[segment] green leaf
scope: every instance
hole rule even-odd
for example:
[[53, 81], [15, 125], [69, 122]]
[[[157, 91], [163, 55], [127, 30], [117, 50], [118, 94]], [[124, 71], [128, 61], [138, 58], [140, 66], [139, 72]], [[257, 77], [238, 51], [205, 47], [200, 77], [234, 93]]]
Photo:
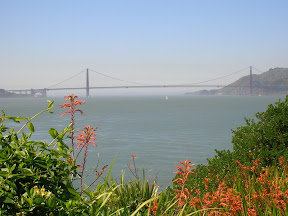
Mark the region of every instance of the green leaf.
[[15, 203], [14, 200], [10, 199], [12, 198], [6, 197], [4, 201], [4, 203], [8, 203], [13, 204]]
[[26, 120], [26, 118], [20, 117], [21, 116], [15, 117], [7, 116], [6, 119], [8, 119], [12, 120], [17, 123], [20, 123], [21, 120]]
[[57, 205], [55, 196], [51, 196], [48, 200], [47, 205], [48, 203], [48, 207], [52, 208], [53, 210], [56, 206]]
[[35, 204], [38, 205], [43, 202], [44, 198], [37, 196], [38, 197], [34, 197], [33, 202], [35, 206]]
[[16, 166], [16, 164], [15, 164], [10, 168], [9, 172], [12, 173]]
[[[14, 150], [14, 149], [18, 149], [18, 145], [17, 145], [14, 143], [10, 143], [9, 147]], [[17, 143], [17, 140], [16, 141]]]
[[0, 171], [0, 176], [6, 177], [8, 175], [8, 171]]
[[76, 192], [78, 191], [76, 191], [72, 188], [69, 187], [68, 190], [70, 193], [80, 199], [82, 197]]
[[153, 198], [152, 198], [142, 203], [131, 215], [132, 216], [136, 215], [139, 211], [139, 210], [149, 203], [158, 198], [159, 197], [155, 197]]
[[53, 108], [54, 102], [54, 101], [47, 100], [47, 101], [49, 104], [48, 103], [48, 108], [47, 109], [49, 110]]
[[105, 184], [109, 183], [108, 182], [109, 177], [112, 170], [113, 165], [117, 156], [117, 154], [116, 154], [113, 159], [111, 164], [109, 170], [105, 179]]
[[32, 132], [34, 132], [35, 131], [34, 126], [30, 121], [28, 124], [29, 131], [30, 130]]
[[32, 174], [33, 176], [33, 173], [31, 169], [25, 168], [23, 168], [20, 170], [22, 174]]
[[32, 207], [32, 204], [33, 202], [31, 198], [27, 198], [25, 199], [29, 205], [29, 207]]
[[16, 150], [15, 153], [15, 155], [17, 155], [23, 158], [27, 157], [26, 156], [26, 153], [25, 152]]
[[54, 128], [50, 128], [49, 133], [51, 136], [51, 137], [55, 139], [58, 135], [58, 133]]

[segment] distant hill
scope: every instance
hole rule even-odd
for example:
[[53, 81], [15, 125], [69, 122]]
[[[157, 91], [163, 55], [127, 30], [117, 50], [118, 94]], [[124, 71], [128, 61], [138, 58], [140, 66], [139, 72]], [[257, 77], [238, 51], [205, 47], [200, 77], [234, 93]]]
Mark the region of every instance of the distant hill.
[[[254, 74], [252, 77], [253, 95], [288, 95], [288, 68], [275, 68], [263, 73], [259, 75]], [[250, 75], [241, 78], [229, 85], [218, 90], [203, 90], [196, 92], [186, 93], [192, 95], [250, 95]]]

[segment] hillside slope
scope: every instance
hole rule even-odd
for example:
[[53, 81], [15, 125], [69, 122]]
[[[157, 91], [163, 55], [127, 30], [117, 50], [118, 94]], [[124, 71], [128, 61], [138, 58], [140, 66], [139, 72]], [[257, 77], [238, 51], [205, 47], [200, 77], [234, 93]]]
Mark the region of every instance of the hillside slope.
[[[253, 95], [288, 95], [288, 68], [275, 68], [263, 73], [259, 75], [252, 75], [252, 84], [253, 88], [252, 89]], [[250, 75], [241, 78], [227, 86], [221, 89], [217, 90], [204, 90], [192, 93], [188, 93], [186, 94], [201, 95], [250, 95]]]

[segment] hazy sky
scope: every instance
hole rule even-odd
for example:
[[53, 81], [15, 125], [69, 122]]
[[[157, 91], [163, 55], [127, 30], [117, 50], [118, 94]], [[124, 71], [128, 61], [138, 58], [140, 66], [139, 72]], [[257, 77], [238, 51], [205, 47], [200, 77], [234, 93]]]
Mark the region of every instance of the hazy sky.
[[1, 26], [0, 43], [0, 88], [8, 89], [31, 88], [41, 88], [48, 87], [70, 77], [88, 68], [112, 76], [131, 81], [146, 83], [192, 83], [215, 78], [238, 71], [251, 65], [263, 71], [276, 67], [288, 67], [288, 0], [243, 0], [148, 0], [54, 0], [45, 1], [33, 0], [0, 0], [0, 22]]

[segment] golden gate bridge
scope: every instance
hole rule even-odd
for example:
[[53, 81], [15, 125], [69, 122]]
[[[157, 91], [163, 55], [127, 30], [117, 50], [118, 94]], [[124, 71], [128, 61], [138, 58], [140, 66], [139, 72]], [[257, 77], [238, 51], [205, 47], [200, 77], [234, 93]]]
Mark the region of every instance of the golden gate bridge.
[[[184, 88], [182, 87], [191, 88], [199, 87], [204, 88], [217, 88], [226, 87], [230, 85], [216, 84], [206, 84], [218, 80], [223, 79], [234, 74], [249, 70], [249, 82], [246, 87], [250, 89], [250, 95], [254, 94], [253, 93], [252, 71], [252, 67], [253, 68], [260, 72], [259, 70], [251, 66], [232, 73], [216, 78], [194, 83], [170, 84], [151, 84], [135, 82], [122, 79], [111, 76], [89, 69], [84, 70], [75, 75], [52, 86], [46, 88], [24, 89], [18, 89], [6, 90], [6, 91], [18, 94], [32, 95], [33, 96], [37, 94], [43, 96], [41, 97], [46, 97], [48, 91], [74, 90], [86, 90], [86, 97], [90, 97], [90, 90], [95, 89], [115, 89], [138, 88]], [[77, 77], [84, 73], [86, 74], [85, 85], [82, 81], [82, 86], [76, 87], [64, 87], [60, 85], [66, 83], [73, 78]], [[97, 84], [93, 81], [91, 83], [90, 76], [91, 73], [97, 74], [100, 81], [99, 77], [102, 77], [102, 82]], [[108, 82], [103, 82], [103, 78], [107, 80], [114, 81], [114, 84], [110, 85], [106, 84]]]

